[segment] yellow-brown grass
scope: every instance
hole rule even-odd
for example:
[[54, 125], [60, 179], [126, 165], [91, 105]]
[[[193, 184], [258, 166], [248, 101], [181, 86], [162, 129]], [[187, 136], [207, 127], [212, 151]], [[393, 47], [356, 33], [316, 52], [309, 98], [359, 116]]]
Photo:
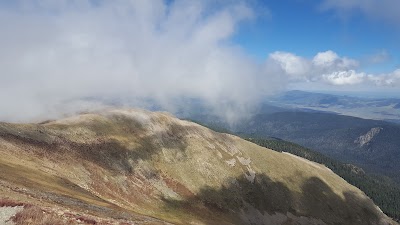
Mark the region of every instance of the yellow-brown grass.
[[[141, 224], [163, 224], [152, 217], [178, 224], [235, 224], [242, 223], [241, 218], [254, 216], [242, 209], [246, 207], [268, 217], [279, 213], [284, 217], [291, 213], [294, 221], [308, 219], [312, 222], [315, 218], [338, 224], [377, 224], [380, 220], [389, 221], [362, 192], [322, 166], [285, 154], [266, 149], [233, 136], [217, 133], [193, 123], [179, 120], [163, 113], [155, 113], [131, 110], [119, 110], [95, 114], [87, 114], [72, 118], [43, 124], [25, 125], [0, 124], [0, 180], [14, 185], [14, 191], [21, 192], [41, 201], [77, 211], [82, 210], [87, 213], [79, 219], [87, 223], [102, 223], [102, 221], [85, 215], [91, 214], [98, 217], [131, 220], [137, 219]], [[26, 222], [40, 214], [38, 209], [26, 209], [27, 216], [20, 215]], [[59, 222], [57, 218], [49, 217], [54, 223]], [[151, 217], [143, 217], [136, 213], [140, 213]], [[347, 223], [345, 216], [349, 216]]]

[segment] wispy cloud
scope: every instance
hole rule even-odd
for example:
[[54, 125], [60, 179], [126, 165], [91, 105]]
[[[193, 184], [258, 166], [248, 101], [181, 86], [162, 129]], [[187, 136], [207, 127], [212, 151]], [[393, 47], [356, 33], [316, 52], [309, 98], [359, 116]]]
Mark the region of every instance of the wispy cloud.
[[385, 21], [393, 25], [400, 27], [400, 14], [397, 12], [400, 7], [400, 1], [396, 0], [323, 0], [321, 6], [321, 10], [334, 10], [342, 15], [351, 16], [356, 12], [360, 12], [370, 18], [377, 20]]
[[387, 50], [381, 50], [373, 54], [372, 54], [366, 57], [365, 62], [367, 64], [378, 64], [386, 62], [390, 60], [392, 58]]

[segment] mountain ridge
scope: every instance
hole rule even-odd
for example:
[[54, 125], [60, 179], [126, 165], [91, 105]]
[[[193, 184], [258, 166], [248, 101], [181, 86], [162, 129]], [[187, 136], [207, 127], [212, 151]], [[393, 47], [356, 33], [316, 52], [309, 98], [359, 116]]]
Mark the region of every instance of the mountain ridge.
[[[43, 205], [56, 205], [67, 209], [78, 208], [86, 210], [90, 215], [101, 218], [121, 219], [128, 223], [144, 216], [152, 223], [161, 224], [165, 221], [177, 224], [332, 224], [396, 224], [384, 215], [366, 195], [321, 165], [261, 147], [232, 135], [218, 133], [194, 123], [177, 119], [168, 114], [129, 109], [111, 109], [106, 111], [84, 114], [70, 118], [38, 124], [16, 124], [0, 123], [0, 151], [4, 156], [0, 161], [0, 166], [5, 173], [0, 174], [0, 180], [14, 190], [26, 189], [29, 196], [42, 201], [31, 200], [15, 191], [9, 191], [11, 196]], [[117, 217], [111, 215], [118, 211]]]

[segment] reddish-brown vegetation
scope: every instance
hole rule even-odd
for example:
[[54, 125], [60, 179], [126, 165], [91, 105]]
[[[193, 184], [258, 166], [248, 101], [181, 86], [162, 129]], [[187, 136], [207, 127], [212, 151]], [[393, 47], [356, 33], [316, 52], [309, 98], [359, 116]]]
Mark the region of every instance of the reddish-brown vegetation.
[[196, 196], [190, 191], [190, 190], [180, 183], [175, 180], [171, 178], [166, 175], [163, 175], [162, 177], [165, 182], [167, 185], [167, 186], [180, 195], [185, 197], [188, 198]]
[[16, 214], [16, 215], [12, 217], [12, 221], [17, 225], [32, 225], [36, 224], [51, 225], [61, 225], [68, 224], [67, 221], [64, 221], [57, 216], [53, 214], [47, 212], [36, 206], [24, 206], [24, 209]]
[[4, 198], [6, 199], [0, 199], [0, 207], [10, 207], [23, 206], [26, 204], [19, 202], [17, 202], [13, 200], [8, 199]]
[[96, 225], [97, 223], [95, 220], [84, 216], [80, 216], [76, 218], [78, 220], [85, 223], [86, 224], [91, 224]]

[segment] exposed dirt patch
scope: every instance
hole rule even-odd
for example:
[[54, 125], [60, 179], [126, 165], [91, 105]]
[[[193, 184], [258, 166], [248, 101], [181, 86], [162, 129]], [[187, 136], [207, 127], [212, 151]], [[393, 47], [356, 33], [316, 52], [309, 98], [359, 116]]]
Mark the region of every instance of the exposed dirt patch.
[[19, 212], [23, 210], [23, 208], [22, 206], [18, 206], [10, 207], [12, 206], [9, 206], [5, 207], [0, 207], [0, 225], [10, 225], [14, 224], [12, 217], [16, 215]]

